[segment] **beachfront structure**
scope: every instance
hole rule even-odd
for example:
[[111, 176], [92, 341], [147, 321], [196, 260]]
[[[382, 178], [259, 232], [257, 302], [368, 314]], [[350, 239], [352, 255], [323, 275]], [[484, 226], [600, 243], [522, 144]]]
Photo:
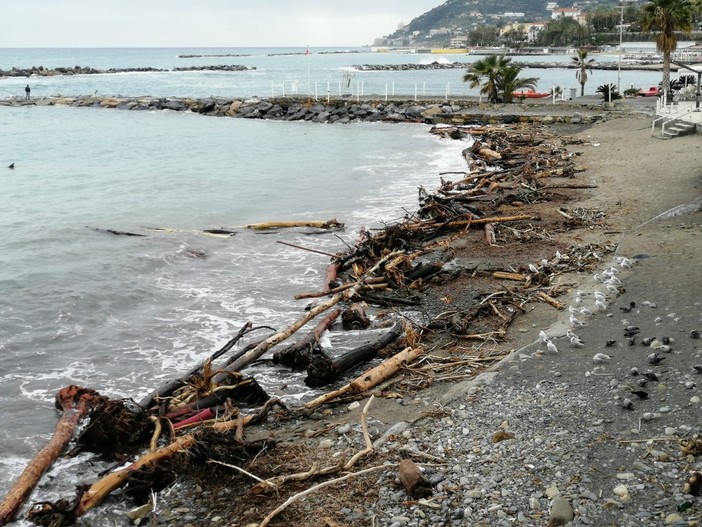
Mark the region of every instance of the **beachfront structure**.
[[579, 9], [570, 7], [572, 8], [556, 8], [551, 11], [551, 19], [555, 20], [561, 17], [577, 19], [581, 15], [581, 11]]

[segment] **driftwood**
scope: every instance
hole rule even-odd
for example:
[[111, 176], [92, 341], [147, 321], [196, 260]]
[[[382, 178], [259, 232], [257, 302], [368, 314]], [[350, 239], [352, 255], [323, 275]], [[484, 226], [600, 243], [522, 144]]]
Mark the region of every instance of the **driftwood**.
[[[454, 239], [467, 238], [469, 229], [483, 228], [486, 244], [496, 245], [496, 226], [501, 223], [539, 220], [526, 207], [537, 201], [566, 199], [570, 193], [550, 191], [557, 188], [576, 189], [581, 185], [546, 182], [548, 177], [569, 178], [576, 172], [568, 154], [548, 142], [539, 130], [525, 133], [517, 126], [506, 129], [485, 126], [478, 130], [457, 127], [446, 133], [447, 137], [481, 136], [466, 153], [466, 161], [481, 171], [471, 173], [459, 172], [460, 182], [442, 181], [438, 193], [430, 194], [420, 188], [420, 209], [395, 225], [387, 226], [377, 233], [363, 230], [355, 246], [346, 253], [334, 254], [282, 242], [286, 245], [330, 257], [322, 292], [299, 295], [295, 298], [329, 297], [325, 301], [307, 308], [308, 312], [288, 327], [231, 353], [237, 338], [183, 376], [160, 388], [142, 401], [152, 451], [130, 467], [100, 480], [82, 495], [76, 509], [80, 514], [96, 505], [123, 482], [188, 448], [194, 438], [203, 438], [202, 431], [227, 430], [239, 440], [243, 439], [244, 426], [252, 422], [229, 403], [239, 387], [249, 382], [238, 373], [321, 314], [336, 319], [339, 310], [326, 314], [336, 307], [360, 300], [387, 306], [418, 305], [423, 296], [410, 290], [422, 288], [425, 280], [442, 270], [441, 262], [433, 260], [437, 251], [446, 249]], [[485, 341], [502, 338], [516, 313], [524, 311], [523, 304], [539, 298], [558, 308], [558, 289], [548, 289], [552, 277], [576, 265], [552, 260], [549, 273], [539, 273], [537, 278], [525, 274], [496, 272], [491, 276], [498, 279], [518, 281], [513, 290], [481, 292], [482, 301], [465, 311], [451, 310], [436, 316], [430, 328], [448, 330], [456, 339]], [[411, 346], [363, 374], [343, 387], [307, 403], [306, 408], [313, 408], [342, 396], [358, 394], [370, 390], [422, 355], [422, 347], [409, 336]], [[332, 360], [317, 346], [322, 323], [296, 345], [319, 353], [318, 362], [326, 362], [337, 375], [378, 352], [361, 348]], [[294, 227], [340, 228], [344, 225], [333, 220], [324, 222], [271, 222], [246, 226], [252, 230]], [[539, 239], [541, 229], [528, 225], [518, 229], [506, 225], [500, 229], [500, 241]], [[422, 475], [405, 462], [401, 477], [411, 496]], [[524, 208], [525, 214], [503, 216], [505, 204]], [[108, 421], [122, 410], [118, 403], [110, 406], [115, 412], [98, 412]], [[226, 237], [235, 232], [214, 228], [209, 234]], [[578, 253], [570, 252], [569, 262], [588, 262]], [[223, 366], [213, 364], [226, 352], [230, 352]], [[447, 379], [470, 373], [451, 371], [443, 377]], [[142, 433], [133, 447], [143, 449], [145, 441]], [[430, 264], [413, 265], [419, 256], [425, 256]], [[586, 222], [576, 214], [562, 214], [567, 219]], [[474, 359], [487, 362], [497, 360], [495, 355]], [[184, 429], [198, 427], [193, 433], [184, 436]], [[167, 447], [157, 448], [167, 440], [175, 442]], [[168, 439], [159, 437], [165, 430], [171, 433]], [[310, 477], [327, 473], [314, 469]], [[352, 306], [348, 312], [358, 314], [359, 310]], [[437, 367], [432, 359], [425, 366]], [[263, 410], [275, 402], [267, 401]], [[488, 273], [474, 270], [483, 277]], [[453, 303], [447, 295], [446, 305]], [[451, 279], [452, 273], [441, 278]]]
[[421, 348], [410, 348], [408, 347], [362, 375], [358, 377], [350, 383], [336, 390], [323, 395], [305, 404], [308, 409], [317, 407], [344, 395], [357, 394], [366, 392], [392, 376], [404, 365], [412, 362], [422, 355], [425, 351]]
[[321, 336], [334, 322], [341, 314], [341, 309], [336, 309], [330, 313], [310, 332], [302, 339], [296, 343], [287, 347], [273, 355], [273, 363], [285, 365], [295, 370], [302, 370], [307, 367], [311, 359], [315, 349], [318, 349], [319, 340]]
[[342, 327], [347, 330], [353, 330], [366, 329], [372, 324], [366, 313], [362, 305], [353, 302], [342, 314]]
[[186, 384], [193, 376], [202, 372], [206, 364], [210, 363], [229, 351], [248, 333], [255, 330], [251, 322], [247, 322], [239, 331], [236, 336], [231, 339], [221, 348], [204, 361], [192, 369], [185, 375], [168, 383], [154, 391], [148, 396], [140, 401], [140, 406], [147, 409], [153, 406], [159, 398], [170, 396], [175, 391]]
[[283, 228], [310, 227], [328, 229], [339, 229], [344, 227], [344, 224], [339, 222], [335, 218], [330, 220], [290, 221], [273, 221], [246, 225], [244, 228], [256, 230], [265, 230]]
[[379, 351], [398, 339], [403, 331], [401, 323], [396, 323], [391, 329], [386, 332], [377, 340], [349, 351], [337, 358], [332, 358], [324, 354], [317, 354], [312, 357], [307, 369], [307, 376], [304, 382], [311, 387], [320, 387], [337, 380], [346, 372], [375, 357]]
[[508, 280], [524, 282], [528, 280], [528, 276], [520, 273], [514, 273], [497, 271], [492, 274], [493, 278], [501, 280]]
[[4, 525], [12, 520], [21, 506], [39, 481], [42, 475], [61, 454], [71, 438], [81, 418], [85, 416], [93, 409], [104, 403], [105, 399], [93, 390], [71, 385], [61, 390], [56, 397], [56, 406], [64, 412], [57, 424], [52, 438], [32, 460], [25, 469], [0, 505], [0, 525]]
[[[307, 314], [284, 330], [269, 337], [260, 344], [240, 357], [226, 368], [228, 372], [239, 371], [247, 366], [260, 357], [274, 346], [285, 340], [318, 315], [344, 300], [352, 298], [359, 290], [363, 286], [360, 280], [358, 283], [346, 291], [338, 293], [325, 302], [309, 310]], [[366, 274], [371, 275], [384, 263], [397, 255], [397, 253], [390, 253], [379, 261]], [[227, 376], [221, 372], [213, 379], [215, 383], [221, 382]]]

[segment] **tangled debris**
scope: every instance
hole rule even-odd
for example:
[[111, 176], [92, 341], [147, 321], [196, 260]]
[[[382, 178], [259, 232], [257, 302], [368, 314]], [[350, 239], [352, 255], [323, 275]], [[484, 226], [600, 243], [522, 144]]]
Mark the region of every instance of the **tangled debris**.
[[[506, 352], [497, 346], [514, 320], [534, 301], [563, 309], [558, 298], [569, 289], [562, 276], [594, 269], [614, 247], [581, 243], [560, 246], [552, 234], [603, 223], [605, 219], [600, 212], [565, 206], [578, 189], [593, 188], [574, 179], [578, 171], [564, 140], [543, 128], [519, 125], [507, 127], [434, 127], [431, 132], [451, 140], [470, 140], [463, 154], [469, 168], [454, 181], [443, 179], [435, 193], [419, 188], [419, 210], [376, 232], [364, 231], [355, 246], [332, 256], [321, 291], [296, 296], [315, 299], [301, 318], [280, 332], [247, 324], [222, 348], [183, 376], [159, 388], [141, 401], [112, 401], [97, 396], [87, 415], [87, 424], [77, 437], [72, 453], [87, 449], [120, 462], [123, 468], [107, 473], [91, 485], [79, 488], [75, 499], [33, 505], [28, 518], [38, 525], [68, 526], [121, 486], [142, 502], [186, 473], [184, 464], [207, 472], [214, 464], [242, 471], [252, 459], [275, 448], [275, 440], [247, 442], [245, 431], [277, 408], [275, 419], [304, 418], [312, 409], [336, 401], [345, 401], [373, 390], [379, 395], [419, 390], [435, 382], [450, 382], [470, 376], [499, 360]], [[274, 362], [307, 372], [308, 386], [329, 386], [379, 356], [383, 360], [357, 378], [296, 409], [287, 409], [279, 400], [270, 398], [255, 379], [241, 372], [275, 347]], [[252, 489], [242, 489], [239, 497], [244, 501], [273, 488], [280, 494], [285, 484], [337, 475], [348, 470], [373, 450], [364, 424], [366, 448], [348, 460], [323, 469], [311, 467], [304, 474], [259, 481]], [[379, 328], [381, 336], [336, 358], [320, 345], [320, 336], [340, 318], [345, 329]], [[35, 483], [13, 491], [0, 506], [0, 525], [12, 519]], [[311, 332], [283, 349], [276, 348], [321, 314], [325, 316]], [[262, 330], [273, 331], [269, 336], [247, 343], [224, 360], [245, 337]], [[34, 459], [27, 470], [40, 475], [54, 460]], [[408, 493], [416, 495], [417, 482], [406, 462], [404, 471]], [[287, 504], [263, 517], [259, 525], [267, 525]], [[267, 228], [300, 227], [296, 224], [263, 225]], [[377, 469], [370, 467], [357, 472], [358, 476]], [[285, 504], [299, 500], [292, 495]]]

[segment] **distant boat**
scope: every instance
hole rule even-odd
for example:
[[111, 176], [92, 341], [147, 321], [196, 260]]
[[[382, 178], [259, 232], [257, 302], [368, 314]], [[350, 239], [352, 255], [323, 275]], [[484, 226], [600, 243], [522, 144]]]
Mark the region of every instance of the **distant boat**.
[[512, 97], [517, 98], [543, 98], [551, 96], [551, 92], [537, 92], [533, 90], [527, 90], [529, 91], [524, 91], [512, 92]]
[[641, 96], [645, 97], [652, 96], [659, 96], [660, 94], [660, 89], [657, 87], [651, 87], [646, 90], [644, 89], [639, 90], [638, 94]]

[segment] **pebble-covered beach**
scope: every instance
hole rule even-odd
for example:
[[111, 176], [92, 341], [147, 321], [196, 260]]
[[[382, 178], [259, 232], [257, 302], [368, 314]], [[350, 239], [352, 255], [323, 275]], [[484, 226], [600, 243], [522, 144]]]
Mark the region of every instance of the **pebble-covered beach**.
[[[326, 525], [455, 526], [693, 526], [699, 524], [700, 506], [698, 475], [701, 467], [700, 391], [702, 306], [698, 265], [702, 252], [701, 170], [694, 160], [702, 146], [693, 135], [667, 142], [650, 137], [646, 118], [607, 121], [580, 134], [593, 142], [583, 155], [584, 176], [601, 184], [582, 204], [606, 209], [610, 221], [605, 232], [585, 233], [584, 237], [615, 238], [619, 247], [595, 274], [573, 276], [566, 309], [558, 313], [546, 306], [520, 318], [506, 344], [515, 351], [495, 368], [471, 380], [438, 384], [411, 397], [376, 399], [368, 409], [368, 426], [375, 450], [356, 470], [379, 465], [377, 472], [318, 491], [280, 514], [271, 525], [316, 524], [314, 519], [325, 518]], [[366, 401], [322, 409], [286, 428], [290, 442], [333, 460], [364, 449], [360, 412]], [[232, 488], [185, 484], [163, 494], [155, 525], [240, 525], [241, 518], [231, 515]], [[400, 482], [397, 463], [408, 456], [420, 467], [432, 492], [414, 500]], [[249, 509], [246, 518], [262, 518], [283, 501], [270, 494]], [[617, 152], [627, 150], [630, 182], [624, 181]], [[667, 164], [656, 175], [645, 169], [651, 155]], [[606, 287], [612, 274], [619, 281], [616, 294]], [[620, 144], [611, 141], [626, 129], [631, 136]], [[271, 421], [269, 432], [279, 434], [278, 425]]]

